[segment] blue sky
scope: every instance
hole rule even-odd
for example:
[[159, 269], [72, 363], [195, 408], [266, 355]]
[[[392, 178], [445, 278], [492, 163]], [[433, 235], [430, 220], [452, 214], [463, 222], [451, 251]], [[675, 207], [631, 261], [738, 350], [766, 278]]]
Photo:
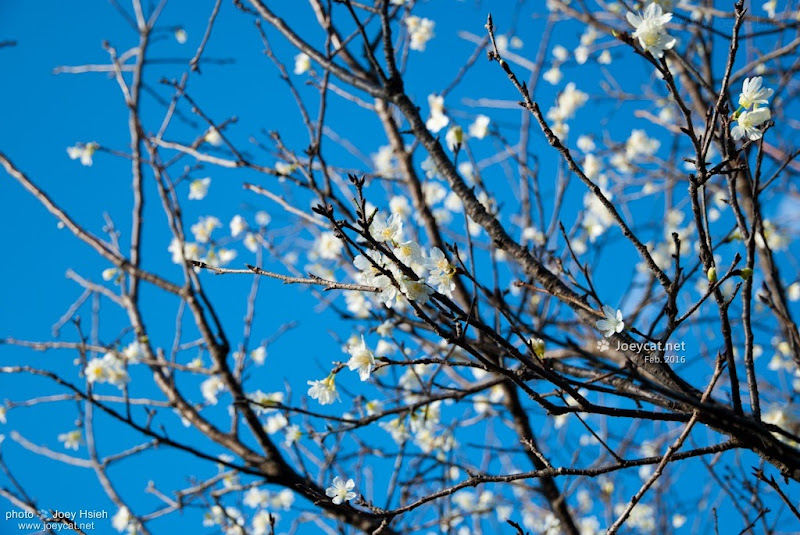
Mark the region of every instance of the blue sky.
[[[17, 40], [16, 47], [0, 49], [0, 150], [78, 222], [97, 234], [103, 234], [105, 212], [125, 237], [130, 227], [129, 162], [100, 151], [91, 168], [69, 160], [65, 148], [76, 143], [96, 140], [104, 147], [125, 152], [129, 143], [125, 109], [116, 80], [103, 74], [53, 74], [57, 66], [108, 62], [102, 44], [105, 39], [121, 53], [136, 44], [136, 36], [111, 4], [101, 1], [79, 9], [67, 2], [6, 2], [0, 5], [0, 40]], [[0, 238], [5, 253], [0, 269], [0, 338], [43, 340], [52, 338], [51, 327], [83, 291], [64, 276], [68, 268], [96, 282], [107, 264], [55, 222], [39, 203], [16, 183], [2, 175], [0, 182]], [[265, 166], [274, 163], [275, 157], [248, 143], [251, 136], [265, 139], [261, 131], [279, 130], [286, 144], [301, 149], [308, 140], [294, 102], [270, 61], [263, 54], [259, 37], [250, 19], [224, 1], [205, 57], [234, 63], [203, 65], [187, 91], [217, 123], [234, 116], [238, 120], [226, 133]], [[262, 280], [253, 333], [254, 344], [269, 339], [289, 320], [299, 323], [270, 347], [269, 371], [262, 370], [248, 383], [267, 392], [291, 386], [295, 403], [305, 391], [305, 380], [324, 377], [332, 360], [342, 360], [339, 337], [346, 337], [350, 328], [320, 307], [311, 292]], [[488, 4], [442, 0], [422, 4], [416, 13], [436, 20], [436, 35], [422, 59], [412, 53], [408, 84], [412, 97], [425, 109], [427, 95], [447, 86], [475, 46], [457, 36], [460, 30], [482, 36]], [[110, 508], [91, 471], [40, 460], [7, 439], [3, 446], [3, 456], [24, 484], [31, 486], [42, 506], [58, 509]], [[162, 447], [111, 469], [111, 475], [127, 482], [118, 489], [138, 512], [148, 511], [160, 502], [141, 491], [151, 477], [167, 489], [185, 484], [189, 474], [207, 478], [215, 469]], [[216, 214], [225, 224], [236, 213], [252, 216], [257, 209], [271, 212], [275, 227], [287, 226], [290, 218], [265, 200], [241, 189], [242, 180], [259, 182], [260, 178], [209, 166], [191, 171], [193, 177], [212, 176], [211, 194], [204, 200], [183, 202], [187, 226], [203, 215]], [[628, 113], [638, 102], [616, 108], [601, 95], [602, 71], [594, 65], [577, 69], [565, 66], [565, 77], [593, 96], [591, 107], [570, 123], [573, 134], [592, 132], [623, 142], [633, 127], [660, 134], [651, 124]], [[198, 44], [213, 1], [171, 0], [160, 17], [151, 57], [189, 59]], [[29, 440], [63, 452], [55, 437], [74, 428], [76, 415], [74, 403], [51, 403], [9, 412], [7, 429], [17, 429]], [[466, 126], [477, 111], [463, 105], [464, 99], [482, 98], [516, 100], [518, 96], [494, 66], [481, 58], [450, 97], [455, 113]], [[368, 156], [385, 144], [376, 118], [355, 106], [337, 101], [329, 112], [330, 125]], [[239, 343], [251, 277], [203, 277], [234, 343]], [[144, 266], [180, 281], [180, 270], [169, 261], [167, 227], [153, 188], [148, 185]], [[633, 271], [620, 274], [618, 265], [632, 265], [636, 255], [630, 245], [611, 245], [595, 261], [603, 299], [620, 306]], [[178, 302], [145, 285], [142, 298], [151, 338], [169, 348]], [[0, 365], [26, 364], [74, 375], [73, 352], [36, 352], [5, 346], [0, 351]], [[48, 381], [0, 375], [0, 399], [18, 400], [56, 390]], [[614, 49], [615, 63], [609, 68], [620, 83], [645, 80], [651, 72], [639, 59], [621, 59], [620, 49]], [[531, 18], [527, 8], [515, 27], [525, 45], [520, 53], [533, 58], [544, 23], [541, 18]], [[289, 22], [302, 23], [302, 34], [317, 44], [322, 37], [318, 28], [306, 22], [311, 14], [304, 2], [279, 6]], [[178, 78], [184, 65], [167, 63], [147, 66], [151, 88], [163, 97], [169, 95], [157, 80]], [[105, 343], [115, 339], [126, 318], [106, 302], [98, 337]], [[155, 534], [199, 524], [199, 512], [191, 510], [152, 523]], [[100, 450], [106, 454], [140, 442], [134, 433], [114, 426], [114, 438], [101, 433]], [[533, 146], [544, 176], [556, 176], [555, 155], [540, 136]], [[147, 129], [157, 130], [164, 108], [148, 94], [143, 95], [143, 117]], [[493, 120], [514, 137], [521, 112], [489, 110]], [[175, 120], [165, 138], [189, 143], [201, 130]], [[290, 69], [295, 51], [272, 31], [269, 41]], [[581, 210], [583, 190], [575, 184], [568, 191], [565, 218]], [[574, 49], [581, 29], [565, 25], [555, 42]], [[540, 81], [536, 96], [547, 109], [560, 89]], [[487, 183], [501, 191], [500, 200], [513, 200], [501, 174], [486, 175]], [[635, 204], [633, 216], [664, 212], [647, 200]], [[501, 30], [509, 26], [512, 16], [497, 10], [494, 24]], [[487, 431], [482, 424], [460, 440], [479, 442]], [[172, 31], [179, 26], [186, 29], [190, 40], [183, 46], [175, 41]], [[701, 486], [705, 476], [699, 470], [697, 476], [684, 475], [681, 484]], [[475, 151], [479, 160], [498, 150], [488, 141]], [[315, 90], [297, 81], [301, 91], [316, 107]], [[84, 328], [89, 329], [91, 308], [86, 304], [80, 312]], [[357, 169], [359, 161], [334, 148], [332, 152]], [[545, 199], [553, 196], [555, 181], [542, 180]], [[720, 514], [721, 533], [739, 521]], [[74, 326], [63, 326], [60, 339], [75, 340]], [[676, 508], [691, 514], [694, 493]], [[113, 426], [106, 416], [96, 416], [96, 427]], [[639, 438], [664, 430], [643, 428]], [[242, 248], [237, 262], [251, 261]], [[669, 147], [662, 147], [661, 158], [670, 159]], [[569, 463], [568, 450], [556, 461]], [[357, 380], [341, 386], [358, 389]], [[225, 418], [225, 407], [218, 406], [219, 418]], [[377, 481], [386, 467], [375, 468]], [[115, 393], [108, 384], [101, 393]], [[196, 443], [208, 446], [198, 434]], [[579, 433], [569, 439], [574, 446]], [[310, 233], [298, 237], [310, 241]]]

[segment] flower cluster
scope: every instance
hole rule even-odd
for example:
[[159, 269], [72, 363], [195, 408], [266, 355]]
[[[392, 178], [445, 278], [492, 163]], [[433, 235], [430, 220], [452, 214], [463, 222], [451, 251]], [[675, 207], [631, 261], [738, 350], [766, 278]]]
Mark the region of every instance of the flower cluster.
[[434, 32], [435, 22], [429, 19], [416, 16], [409, 16], [406, 20], [406, 26], [408, 30], [410, 39], [410, 49], [418, 51], [424, 51], [426, 47], [427, 42], [435, 36]]
[[227, 507], [223, 507], [219, 505], [213, 505], [209, 512], [204, 515], [203, 524], [204, 527], [220, 526], [221, 532], [225, 535], [245, 535], [245, 520], [244, 516], [240, 510], [231, 506]]
[[762, 87], [762, 77], [746, 78], [743, 83], [742, 91], [739, 97], [739, 108], [733, 115], [738, 124], [732, 127], [731, 132], [733, 139], [738, 140], [746, 137], [751, 140], [759, 140], [763, 134], [761, 126], [771, 118], [770, 108], [765, 107], [773, 93], [773, 89]]
[[265, 393], [258, 389], [257, 391], [246, 396], [253, 404], [252, 407], [257, 414], [268, 414], [273, 413], [277, 410], [274, 406], [284, 403], [284, 394], [281, 392]]
[[[396, 213], [387, 219], [375, 218], [370, 232], [376, 240], [391, 246], [393, 255], [403, 264], [402, 268], [379, 251], [370, 250], [354, 259], [354, 265], [359, 270], [358, 279], [362, 284], [380, 289], [379, 298], [384, 305], [390, 308], [398, 303], [398, 299], [403, 298], [423, 304], [430, 298], [434, 289], [442, 294], [450, 296], [455, 287], [454, 277], [457, 271], [439, 248], [435, 247], [427, 254], [418, 243], [411, 241], [403, 241], [402, 220]], [[416, 275], [411, 276], [409, 270]]]
[[565, 139], [569, 131], [569, 127], [566, 123], [566, 121], [573, 118], [577, 110], [587, 103], [589, 97], [586, 93], [577, 89], [575, 84], [570, 82], [557, 97], [556, 106], [550, 108], [547, 114], [547, 118], [554, 123], [551, 126], [552, 131], [561, 139]]
[[[236, 258], [237, 252], [232, 249], [221, 247], [216, 247], [212, 237], [214, 230], [223, 226], [218, 218], [213, 216], [200, 217], [198, 221], [189, 228], [197, 241], [193, 242], [184, 242], [181, 248], [181, 242], [177, 237], [173, 238], [167, 250], [172, 254], [172, 261], [177, 264], [181, 264], [188, 260], [202, 261], [211, 266], [217, 267], [226, 265]], [[202, 199], [207, 191], [208, 184], [201, 181], [196, 187], [193, 193], [190, 189], [190, 198]]]
[[258, 510], [253, 516], [251, 521], [252, 527], [252, 533], [255, 535], [265, 535], [271, 532], [271, 527], [272, 519], [276, 519], [280, 516], [273, 511], [280, 510], [286, 511], [290, 509], [294, 502], [294, 493], [288, 489], [284, 489], [276, 493], [272, 493], [266, 490], [254, 487], [244, 493], [243, 504], [249, 508]]
[[140, 533], [140, 526], [138, 522], [126, 506], [122, 506], [112, 518], [112, 527], [121, 533], [126, 531], [128, 535], [136, 535]]
[[430, 94], [427, 99], [430, 111], [430, 115], [426, 122], [426, 126], [432, 133], [436, 133], [448, 125], [450, 121], [444, 112], [444, 99], [441, 95]]
[[125, 362], [116, 353], [108, 352], [101, 358], [93, 358], [86, 365], [84, 373], [89, 383], [108, 383], [120, 387], [129, 381], [129, 377], [125, 367]]

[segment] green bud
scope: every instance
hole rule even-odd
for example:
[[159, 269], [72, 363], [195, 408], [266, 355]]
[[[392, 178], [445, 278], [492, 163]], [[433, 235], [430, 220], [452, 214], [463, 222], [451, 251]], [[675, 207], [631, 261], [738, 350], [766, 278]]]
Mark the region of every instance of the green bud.
[[711, 267], [707, 272], [707, 278], [709, 282], [713, 284], [717, 281], [717, 274], [716, 269], [715, 267]]
[[545, 352], [545, 343], [543, 339], [537, 338], [531, 338], [529, 342], [532, 349], [534, 353], [538, 358], [543, 359]]
[[747, 280], [751, 278], [753, 274], [753, 269], [749, 268], [743, 268], [740, 273], [740, 275], [743, 280]]

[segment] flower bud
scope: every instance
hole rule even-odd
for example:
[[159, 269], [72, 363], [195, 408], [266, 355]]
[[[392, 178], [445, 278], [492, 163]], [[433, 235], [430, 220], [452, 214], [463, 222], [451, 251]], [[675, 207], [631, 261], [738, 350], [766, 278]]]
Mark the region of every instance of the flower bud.
[[747, 280], [751, 278], [753, 274], [753, 269], [749, 268], [743, 268], [740, 273], [740, 275], [743, 280]]
[[529, 341], [531, 348], [536, 356], [541, 359], [544, 358], [545, 350], [545, 343], [543, 339], [537, 338], [531, 338]]
[[712, 267], [708, 269], [707, 274], [707, 278], [709, 282], [713, 284], [717, 281], [717, 275], [716, 268], [712, 266]]

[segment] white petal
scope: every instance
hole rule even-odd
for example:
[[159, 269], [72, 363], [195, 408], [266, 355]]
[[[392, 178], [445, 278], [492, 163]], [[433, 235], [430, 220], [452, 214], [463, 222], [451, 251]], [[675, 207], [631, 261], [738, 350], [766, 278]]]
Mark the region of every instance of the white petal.
[[638, 15], [634, 13], [630, 12], [626, 13], [626, 17], [629, 23], [635, 28], [642, 24], [642, 18]]

